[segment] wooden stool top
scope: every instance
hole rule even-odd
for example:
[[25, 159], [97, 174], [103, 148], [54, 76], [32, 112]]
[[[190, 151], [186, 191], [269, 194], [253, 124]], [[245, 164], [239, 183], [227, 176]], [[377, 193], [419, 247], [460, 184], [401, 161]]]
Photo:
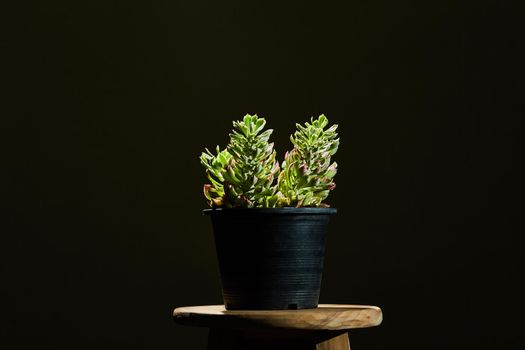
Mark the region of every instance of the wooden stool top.
[[382, 321], [382, 314], [381, 309], [375, 306], [359, 305], [321, 304], [315, 309], [291, 310], [239, 310], [231, 311], [225, 310], [224, 305], [217, 305], [182, 307], [175, 309], [173, 315], [177, 323], [188, 325], [215, 328], [280, 328], [310, 330], [341, 330], [370, 327], [379, 325]]

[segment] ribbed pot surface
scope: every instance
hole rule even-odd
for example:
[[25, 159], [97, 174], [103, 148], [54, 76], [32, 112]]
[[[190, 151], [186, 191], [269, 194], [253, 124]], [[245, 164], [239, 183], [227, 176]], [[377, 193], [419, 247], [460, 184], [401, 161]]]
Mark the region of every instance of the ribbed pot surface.
[[228, 310], [251, 309], [304, 309], [317, 307], [319, 299], [326, 239], [326, 229], [330, 215], [337, 213], [335, 208], [277, 208], [273, 209], [208, 209], [203, 212], [211, 216], [213, 227], [225, 306]]

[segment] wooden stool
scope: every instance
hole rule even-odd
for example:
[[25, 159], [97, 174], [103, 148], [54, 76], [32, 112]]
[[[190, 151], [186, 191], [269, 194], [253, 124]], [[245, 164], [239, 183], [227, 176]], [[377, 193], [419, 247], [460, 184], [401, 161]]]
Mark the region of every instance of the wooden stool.
[[370, 327], [379, 325], [382, 320], [382, 311], [376, 306], [322, 304], [316, 309], [296, 310], [250, 310], [228, 311], [221, 305], [182, 307], [175, 309], [174, 314], [175, 321], [181, 324], [195, 326], [206, 327], [210, 329], [208, 339], [208, 350], [254, 350], [263, 349], [278, 350], [282, 349], [291, 350], [307, 349], [316, 350], [350, 350], [348, 334], [348, 329]]

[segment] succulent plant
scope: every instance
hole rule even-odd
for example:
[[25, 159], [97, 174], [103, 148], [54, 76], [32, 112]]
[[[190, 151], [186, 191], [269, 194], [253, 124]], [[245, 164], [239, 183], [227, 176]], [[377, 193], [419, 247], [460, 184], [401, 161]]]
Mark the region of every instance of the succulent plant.
[[329, 120], [322, 114], [318, 119], [311, 118], [311, 122], [304, 125], [296, 124], [298, 130], [290, 138], [294, 146], [292, 150], [286, 153], [278, 180], [278, 189], [282, 195], [279, 200], [281, 206], [327, 206], [323, 201], [336, 186], [333, 179], [337, 172], [337, 162], [331, 163], [331, 157], [337, 152], [339, 141], [336, 131], [337, 124], [325, 130]]
[[247, 114], [242, 121], [233, 121], [234, 129], [230, 135], [230, 141], [226, 149], [222, 151], [217, 146], [217, 155], [213, 155], [208, 149], [201, 156], [201, 162], [206, 169], [211, 184], [204, 185], [204, 193], [211, 207], [245, 207], [249, 208], [262, 207], [274, 207], [277, 201], [276, 191], [278, 186], [272, 184], [279, 171], [279, 165], [276, 161], [276, 153], [273, 147], [273, 143], [268, 143], [273, 130], [270, 129], [263, 131], [266, 123], [265, 119]]
[[337, 171], [337, 163], [331, 163], [331, 157], [336, 153], [339, 143], [336, 132], [337, 124], [325, 130], [329, 120], [323, 115], [316, 119], [311, 118], [311, 122], [304, 125], [297, 124], [297, 130], [291, 138], [294, 148], [286, 154], [280, 170], [273, 144], [268, 142], [273, 131], [270, 129], [263, 131], [267, 121], [255, 115], [247, 114], [242, 121], [233, 121], [234, 129], [230, 135], [230, 142], [223, 151], [217, 146], [215, 155], [207, 149], [201, 155], [200, 160], [206, 171], [210, 184], [204, 184], [204, 194], [211, 207], [224, 207], [267, 208], [289, 206], [301, 207], [312, 206], [329, 206], [323, 202], [335, 185], [333, 179]]
[[215, 155], [206, 148], [206, 152], [203, 152], [200, 157], [201, 163], [206, 169], [207, 176], [211, 184], [204, 184], [204, 196], [208, 199], [210, 207], [220, 207], [226, 204], [224, 178], [223, 173], [225, 172], [232, 155], [226, 150], [220, 151], [219, 145], [216, 149], [217, 154]]

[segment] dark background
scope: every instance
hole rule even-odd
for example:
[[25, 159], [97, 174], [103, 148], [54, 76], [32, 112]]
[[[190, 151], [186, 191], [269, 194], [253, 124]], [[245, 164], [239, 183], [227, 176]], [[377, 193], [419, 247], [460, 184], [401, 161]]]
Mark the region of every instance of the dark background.
[[206, 330], [174, 325], [170, 315], [175, 306], [221, 303], [221, 296], [210, 224], [200, 211], [206, 206], [200, 191], [205, 178], [197, 157], [205, 146], [225, 145], [231, 121], [251, 112], [267, 118], [280, 158], [290, 146], [288, 138], [296, 123], [323, 113], [340, 126], [341, 148], [335, 158], [339, 164], [338, 187], [328, 199], [339, 211], [330, 228], [321, 303], [360, 303], [380, 305], [385, 313], [382, 327], [350, 332], [354, 349], [509, 349], [522, 347], [519, 316], [523, 257], [517, 236], [523, 233], [521, 176], [516, 170], [523, 157], [518, 150], [519, 122], [523, 84], [514, 72], [523, 40], [517, 38], [518, 16], [504, 1], [485, 2], [407, 1], [286, 2], [273, 6], [261, 1], [45, 1], [1, 4], [1, 158], [0, 162], [2, 343], [9, 349], [204, 349]]

